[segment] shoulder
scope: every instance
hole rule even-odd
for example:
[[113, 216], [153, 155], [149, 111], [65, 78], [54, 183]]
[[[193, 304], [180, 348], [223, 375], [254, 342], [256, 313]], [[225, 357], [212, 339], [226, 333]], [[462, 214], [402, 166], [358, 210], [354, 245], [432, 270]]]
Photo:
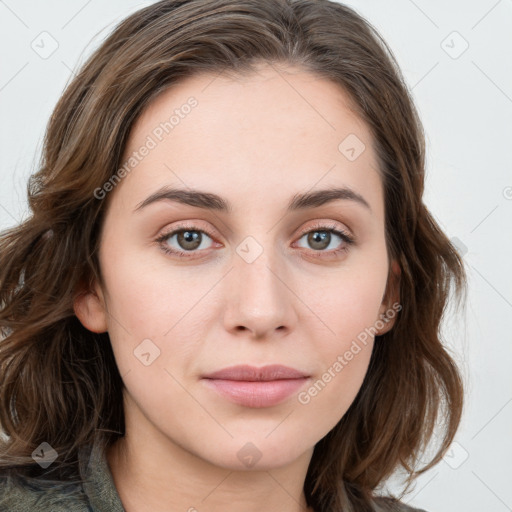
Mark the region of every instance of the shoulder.
[[19, 477], [13, 478], [9, 476], [0, 476], [0, 512], [92, 512], [82, 488], [79, 484], [73, 483], [51, 482]]

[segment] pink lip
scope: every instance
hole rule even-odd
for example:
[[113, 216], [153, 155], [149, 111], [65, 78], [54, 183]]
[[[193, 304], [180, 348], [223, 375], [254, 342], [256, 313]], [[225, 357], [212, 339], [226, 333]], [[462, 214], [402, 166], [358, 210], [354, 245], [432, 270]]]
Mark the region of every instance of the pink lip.
[[248, 365], [238, 365], [222, 369], [203, 376], [203, 378], [216, 379], [247, 381], [271, 381], [283, 379], [295, 379], [307, 377], [308, 375], [296, 369], [281, 365], [276, 364], [264, 366], [260, 368]]
[[268, 407], [279, 404], [299, 389], [308, 380], [308, 376], [298, 370], [280, 365], [271, 365], [260, 368], [244, 365], [226, 368], [209, 374], [203, 377], [205, 384], [231, 401], [240, 405], [257, 408]]

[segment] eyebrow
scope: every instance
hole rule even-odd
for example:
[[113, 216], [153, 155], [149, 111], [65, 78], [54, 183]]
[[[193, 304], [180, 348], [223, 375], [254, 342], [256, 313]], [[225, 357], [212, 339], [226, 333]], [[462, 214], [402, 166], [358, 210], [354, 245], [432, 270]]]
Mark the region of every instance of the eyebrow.
[[[161, 201], [173, 201], [194, 207], [226, 213], [230, 213], [233, 209], [231, 203], [217, 194], [191, 189], [172, 188], [168, 186], [164, 186], [156, 191], [136, 206], [134, 212], [139, 211], [151, 204]], [[350, 201], [363, 206], [371, 211], [370, 205], [361, 195], [347, 187], [338, 187], [303, 193], [294, 195], [287, 206], [287, 211], [291, 212], [296, 211], [319, 207], [337, 200], [343, 200]]]

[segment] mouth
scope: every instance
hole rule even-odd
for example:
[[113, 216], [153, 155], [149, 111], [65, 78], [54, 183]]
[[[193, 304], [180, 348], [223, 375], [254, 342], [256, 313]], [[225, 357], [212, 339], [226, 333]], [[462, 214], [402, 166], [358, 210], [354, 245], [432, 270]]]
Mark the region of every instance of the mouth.
[[255, 408], [269, 407], [280, 404], [300, 389], [309, 380], [310, 376], [299, 370], [281, 365], [271, 365], [260, 368], [247, 365], [240, 365], [223, 369], [203, 376], [203, 382], [211, 389], [221, 396], [239, 405]]
[[310, 376], [297, 369], [278, 364], [274, 364], [258, 368], [250, 365], [238, 365], [229, 367], [204, 375], [203, 378], [228, 380], [247, 381], [272, 381], [286, 379], [298, 379]]

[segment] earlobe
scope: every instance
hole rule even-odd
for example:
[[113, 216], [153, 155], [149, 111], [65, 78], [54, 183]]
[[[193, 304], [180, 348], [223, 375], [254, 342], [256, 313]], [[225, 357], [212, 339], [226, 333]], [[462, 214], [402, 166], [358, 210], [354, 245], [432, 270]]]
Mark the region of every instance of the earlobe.
[[394, 302], [391, 306], [383, 305], [380, 311], [380, 317], [376, 324], [377, 331], [375, 335], [382, 335], [388, 332], [392, 329], [395, 324], [398, 313], [401, 308], [398, 302]]
[[96, 333], [102, 333], [108, 331], [108, 325], [106, 315], [106, 308], [101, 289], [95, 285], [95, 290], [83, 290], [76, 295], [73, 303], [73, 307], [75, 314], [85, 328]]
[[376, 323], [377, 331], [377, 335], [381, 335], [390, 331], [394, 325], [395, 325], [398, 313], [402, 308], [400, 301], [400, 294], [399, 289], [401, 269], [397, 261], [393, 260], [391, 264], [386, 290], [383, 299], [383, 301], [379, 310], [379, 318]]

